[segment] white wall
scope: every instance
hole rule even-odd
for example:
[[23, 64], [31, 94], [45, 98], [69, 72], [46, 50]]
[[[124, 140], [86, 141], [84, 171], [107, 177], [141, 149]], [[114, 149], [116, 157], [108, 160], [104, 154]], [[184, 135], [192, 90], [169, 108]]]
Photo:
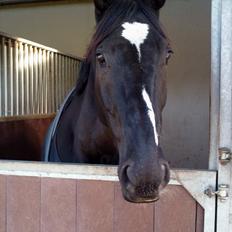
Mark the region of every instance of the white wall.
[[167, 0], [168, 3], [162, 12], [161, 19], [167, 31], [172, 43], [175, 54], [170, 62], [168, 69], [168, 99], [164, 114], [163, 129], [163, 142], [167, 156], [171, 162], [172, 166], [176, 167], [207, 168], [208, 164], [209, 140], [209, 112], [210, 78], [210, 21], [211, 15], [210, 10], [211, 4], [211, 0]]
[[84, 54], [91, 35], [94, 30], [94, 21], [93, 6], [91, 1], [74, 1], [75, 3], [71, 4], [63, 3], [59, 4], [55, 3], [47, 4], [21, 5], [17, 7], [0, 7], [0, 31], [7, 32], [13, 35], [31, 40], [57, 49], [62, 51], [80, 56]]
[[[199, 168], [206, 168], [208, 160], [209, 118], [209, 97], [210, 75], [210, 0], [167, 0], [167, 4], [161, 13], [161, 19], [172, 43], [175, 54], [170, 62], [168, 69], [168, 101], [164, 112], [163, 129], [163, 141], [165, 153], [168, 158], [171, 162], [172, 167]], [[29, 6], [0, 8], [0, 30], [18, 36], [41, 43], [78, 56], [83, 55], [94, 29], [94, 21], [93, 6], [91, 1], [81, 1], [71, 4], [42, 4], [31, 7]]]

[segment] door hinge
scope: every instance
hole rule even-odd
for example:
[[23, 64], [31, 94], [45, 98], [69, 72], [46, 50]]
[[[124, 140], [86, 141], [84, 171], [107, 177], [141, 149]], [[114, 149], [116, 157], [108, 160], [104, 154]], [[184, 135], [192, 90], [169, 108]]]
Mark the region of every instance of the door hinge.
[[212, 186], [208, 186], [210, 187], [204, 191], [206, 192], [203, 192], [210, 198], [217, 196], [218, 198], [221, 202], [226, 202], [224, 201], [228, 200], [229, 196], [229, 185], [223, 184], [219, 185], [219, 186], [217, 191], [214, 190]]
[[232, 153], [230, 149], [228, 148], [222, 147], [224, 148], [219, 148], [219, 160], [222, 165], [225, 165], [229, 163], [232, 159]]

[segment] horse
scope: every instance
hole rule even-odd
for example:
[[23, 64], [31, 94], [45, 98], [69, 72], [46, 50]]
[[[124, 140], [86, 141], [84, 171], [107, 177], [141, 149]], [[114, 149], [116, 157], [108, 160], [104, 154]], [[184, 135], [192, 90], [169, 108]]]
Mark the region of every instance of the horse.
[[162, 112], [166, 102], [166, 67], [172, 52], [169, 41], [160, 24], [158, 15], [159, 11], [165, 3], [165, 0], [95, 0], [96, 29], [81, 65], [76, 86], [66, 98], [48, 133], [48, 140], [43, 159], [49, 162], [58, 162], [118, 165], [118, 174], [123, 195], [126, 201], [137, 203], [147, 203], [159, 200], [161, 190], [168, 184], [170, 177], [170, 167], [164, 157], [160, 143]]

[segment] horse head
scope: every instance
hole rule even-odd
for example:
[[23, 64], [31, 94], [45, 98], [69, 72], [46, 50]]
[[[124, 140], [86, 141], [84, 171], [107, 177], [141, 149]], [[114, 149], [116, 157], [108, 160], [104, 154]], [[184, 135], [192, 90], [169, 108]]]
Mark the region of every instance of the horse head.
[[158, 199], [160, 190], [164, 188], [168, 183], [170, 174], [168, 162], [164, 158], [160, 143], [161, 125], [161, 114], [166, 101], [166, 90], [165, 71], [171, 52], [168, 40], [159, 23], [158, 16], [158, 12], [165, 2], [165, 0], [94, 0], [97, 25], [97, 30], [93, 38], [94, 44], [91, 48], [88, 56], [94, 58], [95, 68], [95, 96], [97, 100], [101, 122], [112, 131], [115, 146], [118, 150], [119, 158], [118, 172], [123, 194], [126, 200], [133, 202], [150, 202]]

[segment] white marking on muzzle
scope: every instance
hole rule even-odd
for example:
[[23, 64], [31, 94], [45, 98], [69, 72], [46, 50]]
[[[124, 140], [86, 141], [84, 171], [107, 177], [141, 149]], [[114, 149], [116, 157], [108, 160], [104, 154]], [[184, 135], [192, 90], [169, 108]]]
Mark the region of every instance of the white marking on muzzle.
[[157, 130], [156, 126], [156, 122], [155, 115], [153, 108], [152, 103], [148, 94], [146, 90], [145, 91], [145, 87], [143, 87], [142, 94], [144, 100], [147, 106], [148, 110], [148, 115], [152, 124], [154, 131], [154, 136], [157, 147], [159, 143]]
[[144, 42], [147, 37], [149, 32], [149, 28], [148, 24], [141, 23], [137, 22], [132, 22], [134, 23], [125, 22], [127, 23], [122, 24], [122, 26], [124, 29], [122, 32], [122, 36], [126, 39], [133, 45], [135, 45], [138, 51], [139, 61], [141, 60], [141, 46]]

